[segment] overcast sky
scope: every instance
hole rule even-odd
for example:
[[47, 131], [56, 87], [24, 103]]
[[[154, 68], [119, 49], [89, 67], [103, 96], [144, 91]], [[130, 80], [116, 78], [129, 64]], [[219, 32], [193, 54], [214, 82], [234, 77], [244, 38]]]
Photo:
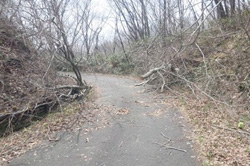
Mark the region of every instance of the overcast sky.
[[[100, 35], [100, 40], [112, 40], [114, 35], [114, 31], [115, 23], [114, 13], [112, 14], [114, 11], [111, 6], [110, 6], [108, 1], [111, 1], [109, 0], [92, 0], [92, 7], [96, 13], [100, 16], [99, 19], [100, 21], [101, 19], [101, 17], [105, 17], [105, 20], [107, 20], [106, 24], [104, 26], [101, 34]], [[199, 16], [201, 8], [200, 0], [188, 0], [190, 1], [183, 0], [186, 7], [190, 4], [186, 2], [188, 2], [192, 3], [194, 6], [194, 10], [197, 12], [198, 16]], [[191, 10], [184, 10], [186, 18], [188, 16], [191, 18], [193, 18], [192, 14], [193, 14]], [[97, 20], [95, 24], [98, 25], [99, 25], [99, 21]], [[188, 7], [187, 9], [189, 9]]]
[[[97, 12], [100, 17], [99, 19], [101, 19], [101, 17], [105, 17], [108, 18], [106, 23], [101, 34], [100, 38], [102, 41], [102, 38], [107, 39], [113, 39], [114, 32], [114, 28], [113, 30], [115, 24], [114, 22], [114, 18], [112, 16], [112, 10], [110, 6], [109, 5], [108, 0], [93, 0], [92, 8], [93, 7], [95, 11], [96, 12]], [[97, 24], [99, 24], [98, 22]]]

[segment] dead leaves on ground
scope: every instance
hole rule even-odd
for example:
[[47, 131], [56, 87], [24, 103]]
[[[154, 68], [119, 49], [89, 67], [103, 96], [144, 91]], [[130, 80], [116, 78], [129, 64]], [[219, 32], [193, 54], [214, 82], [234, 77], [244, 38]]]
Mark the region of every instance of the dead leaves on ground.
[[161, 109], [157, 109], [159, 110], [155, 110], [154, 112], [147, 113], [144, 115], [154, 116], [155, 117], [162, 118], [163, 114], [167, 111], [165, 111]]
[[[229, 109], [233, 109], [222, 105], [216, 105], [211, 102], [207, 101], [198, 101], [190, 97], [187, 99], [169, 99], [165, 103], [169, 106], [180, 108], [183, 114], [189, 121], [192, 125], [193, 130], [191, 134], [191, 138], [196, 145], [196, 149], [200, 160], [203, 166], [248, 166], [250, 162], [250, 137], [245, 135], [240, 134], [237, 132], [232, 132], [239, 130], [237, 126], [239, 118], [242, 114], [249, 114], [249, 110], [245, 110], [243, 113], [238, 107], [237, 116], [232, 116], [232, 111]], [[235, 129], [231, 131], [220, 128], [213, 126], [220, 126]], [[244, 130], [249, 132], [250, 127], [249, 125], [244, 128]]]
[[[48, 117], [34, 123], [30, 126], [12, 134], [6, 137], [0, 138], [0, 165], [4, 165], [3, 164], [33, 148], [40, 144], [43, 140], [54, 141], [59, 141], [60, 138], [57, 137], [57, 133], [60, 131], [69, 132], [77, 132], [82, 129], [86, 135], [90, 131], [102, 129], [110, 125], [112, 117], [117, 116], [121, 116], [129, 114], [130, 110], [126, 108], [120, 108], [113, 106], [99, 106], [95, 104], [91, 103], [84, 103], [76, 102], [62, 108], [62, 112], [53, 113], [48, 115]], [[83, 127], [86, 122], [88, 127]]]
[[131, 110], [124, 108], [126, 109], [118, 109], [117, 113], [115, 114], [120, 115], [127, 115], [130, 111]]

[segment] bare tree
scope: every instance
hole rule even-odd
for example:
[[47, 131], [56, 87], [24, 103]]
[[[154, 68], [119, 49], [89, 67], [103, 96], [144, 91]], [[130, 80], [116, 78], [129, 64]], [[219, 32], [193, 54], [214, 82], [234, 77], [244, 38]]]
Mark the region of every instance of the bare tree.
[[145, 38], [150, 36], [150, 28], [148, 14], [147, 9], [147, 5], [145, 0], [141, 0], [138, 2], [130, 0], [112, 0], [116, 8], [117, 15], [121, 17], [121, 23], [126, 25], [127, 31], [130, 33], [127, 33], [129, 38], [135, 41], [137, 41], [141, 39], [145, 39]]
[[235, 0], [229, 0], [231, 11], [231, 15], [234, 15], [235, 13]]
[[180, 29], [183, 29], [184, 27], [184, 5], [182, 0], [177, 0], [178, 11], [179, 15], [179, 19]]
[[217, 17], [219, 18], [223, 18], [227, 17], [227, 16], [225, 11], [221, 0], [214, 0], [214, 1], [217, 6]]
[[79, 69], [77, 65], [78, 63], [78, 59], [86, 52], [82, 51], [78, 52], [77, 48], [82, 45], [86, 51], [87, 57], [89, 57], [90, 53], [93, 49], [98, 47], [99, 38], [98, 37], [101, 31], [101, 27], [103, 24], [98, 26], [97, 28], [93, 28], [92, 24], [95, 18], [90, 8], [91, 0], [85, 1], [86, 2], [67, 0], [44, 0], [38, 1], [34, 0], [26, 1], [19, 0], [19, 8], [16, 13], [11, 15], [16, 16], [16, 19], [26, 32], [25, 38], [30, 38], [34, 42], [38, 49], [45, 49], [49, 51], [51, 55], [56, 55], [62, 60], [67, 62], [71, 67], [76, 76], [77, 84], [81, 86], [86, 86], [83, 80]]
[[[51, 20], [51, 26], [55, 32], [55, 35], [51, 36], [49, 37], [51, 38], [46, 38], [49, 40], [48, 43], [51, 43], [57, 51], [59, 55], [65, 59], [70, 65], [72, 69], [76, 76], [77, 84], [80, 86], [86, 86], [82, 79], [80, 71], [76, 63], [75, 64], [75, 59], [76, 57], [73, 50], [74, 38], [77, 36], [73, 36], [72, 42], [70, 43], [68, 37], [69, 39], [69, 35], [68, 35], [66, 30], [65, 15], [67, 8], [70, 2], [70, 0], [55, 0], [51, 1], [43, 1], [43, 5], [45, 6], [47, 10], [47, 14], [50, 16]], [[74, 30], [77, 31], [78, 29], [78, 25], [77, 23]]]

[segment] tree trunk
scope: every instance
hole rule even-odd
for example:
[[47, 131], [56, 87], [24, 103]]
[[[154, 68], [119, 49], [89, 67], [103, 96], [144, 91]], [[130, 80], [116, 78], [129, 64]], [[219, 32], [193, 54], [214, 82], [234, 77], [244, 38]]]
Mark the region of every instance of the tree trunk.
[[235, 8], [236, 4], [235, 6], [235, 0], [229, 0], [230, 6], [231, 15], [232, 17], [235, 13]]
[[218, 19], [227, 17], [227, 16], [223, 7], [222, 3], [221, 2], [223, 1], [218, 0], [214, 0], [216, 5], [217, 5], [217, 17]]
[[166, 1], [168, 0], [163, 0], [163, 18], [162, 33], [162, 43], [163, 47], [166, 47], [166, 43], [167, 29], [167, 2]]

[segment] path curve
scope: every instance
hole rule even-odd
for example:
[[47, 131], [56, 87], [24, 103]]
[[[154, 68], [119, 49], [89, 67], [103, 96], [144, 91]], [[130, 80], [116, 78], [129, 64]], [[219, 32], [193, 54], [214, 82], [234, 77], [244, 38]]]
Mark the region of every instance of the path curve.
[[[18, 158], [13, 160], [9, 165], [14, 166], [74, 166], [195, 166], [199, 164], [196, 159], [189, 140], [184, 136], [183, 131], [186, 126], [182, 119], [178, 110], [168, 107], [160, 102], [165, 98], [160, 95], [153, 92], [149, 92], [143, 87], [135, 87], [136, 80], [104, 75], [89, 75], [83, 74], [84, 79], [98, 88], [100, 92], [97, 102], [98, 105], [112, 105], [116, 107], [130, 109], [130, 113], [114, 118], [109, 126], [103, 129], [95, 131], [86, 135], [80, 135], [80, 139], [75, 141], [76, 136], [74, 133], [70, 134], [65, 138], [55, 143], [48, 143], [46, 147], [40, 146], [30, 151]], [[172, 147], [175, 149], [161, 147], [161, 143], [168, 147]]]

